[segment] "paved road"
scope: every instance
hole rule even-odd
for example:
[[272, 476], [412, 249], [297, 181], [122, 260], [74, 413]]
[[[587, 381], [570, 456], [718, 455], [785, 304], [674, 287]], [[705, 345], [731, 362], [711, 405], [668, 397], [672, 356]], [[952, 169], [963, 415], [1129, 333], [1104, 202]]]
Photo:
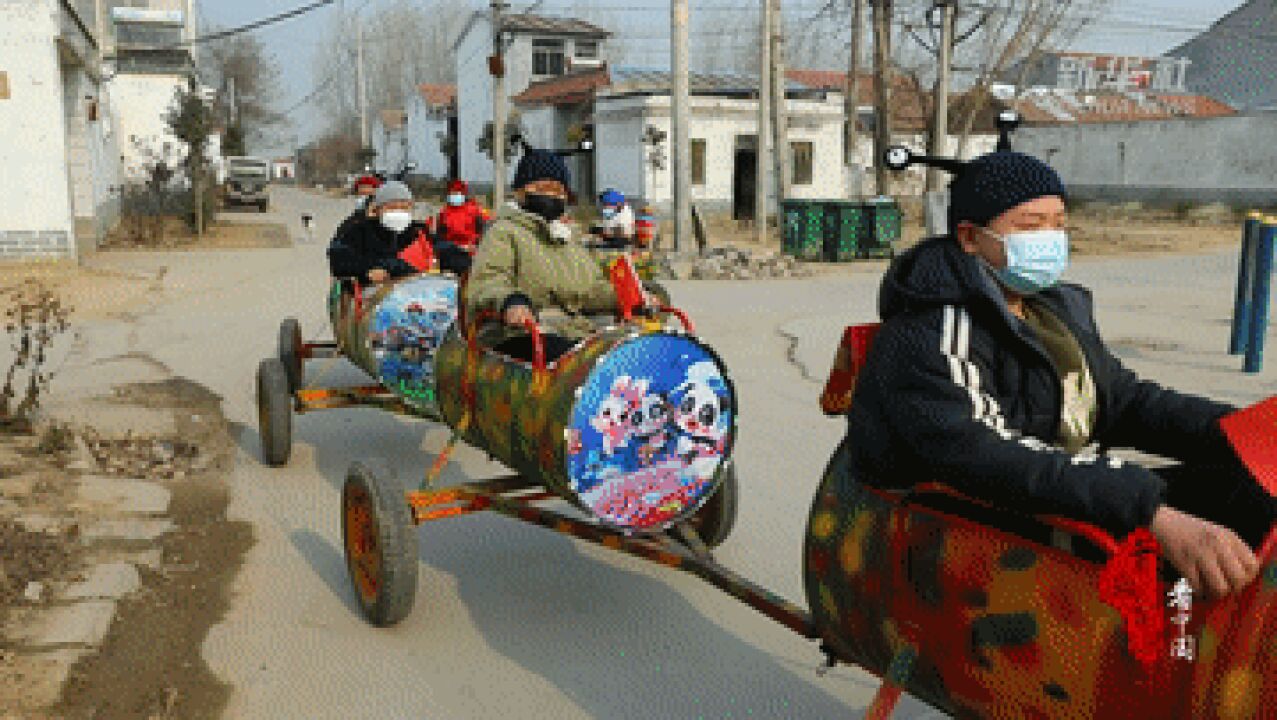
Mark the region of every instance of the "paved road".
[[[226, 416], [241, 424], [231, 515], [253, 522], [258, 540], [235, 584], [233, 610], [210, 634], [203, 652], [213, 670], [235, 686], [229, 718], [846, 718], [859, 716], [872, 694], [871, 677], [846, 667], [817, 678], [818, 650], [696, 579], [498, 517], [476, 516], [428, 525], [420, 530], [420, 583], [415, 612], [396, 629], [374, 629], [357, 613], [342, 560], [338, 511], [340, 485], [350, 461], [373, 456], [388, 458], [405, 478], [418, 478], [447, 437], [437, 425], [366, 410], [321, 413], [297, 419], [293, 457], [287, 468], [271, 469], [258, 462], [253, 376], [259, 359], [273, 353], [278, 321], [296, 315], [308, 339], [326, 336], [324, 240], [349, 204], [283, 188], [276, 192], [273, 213], [301, 239], [300, 212], [316, 213], [319, 242], [281, 250], [139, 255], [102, 261], [168, 269], [165, 291], [153, 307], [128, 323], [96, 327], [86, 338], [84, 362], [138, 352], [224, 396]], [[824, 464], [843, 426], [819, 414], [816, 401], [841, 326], [873, 318], [880, 265], [814, 281], [671, 283], [677, 303], [691, 311], [704, 337], [722, 354], [736, 382], [741, 408], [737, 456], [743, 494], [737, 531], [718, 552], [722, 562], [803, 605], [800, 555], [807, 510]], [[1130, 365], [1158, 380], [1240, 402], [1277, 393], [1277, 371], [1244, 377], [1237, 359], [1224, 356], [1235, 253], [1129, 261], [1080, 261], [1071, 276], [1097, 288], [1101, 325]], [[499, 469], [471, 449], [461, 448], [443, 480], [479, 479]], [[98, 365], [94, 384], [142, 370], [120, 359]], [[323, 382], [358, 382], [359, 374], [337, 364]], [[941, 717], [912, 702], [897, 717]], [[318, 361], [307, 368], [311, 379], [324, 368]]]

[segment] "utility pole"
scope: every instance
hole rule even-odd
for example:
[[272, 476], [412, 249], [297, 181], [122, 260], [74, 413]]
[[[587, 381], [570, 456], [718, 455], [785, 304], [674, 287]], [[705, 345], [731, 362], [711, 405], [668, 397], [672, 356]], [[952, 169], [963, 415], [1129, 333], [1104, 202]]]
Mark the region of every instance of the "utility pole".
[[863, 37], [863, 17], [865, 0], [852, 0], [852, 19], [848, 69], [848, 78], [844, 101], [845, 119], [845, 164], [850, 171], [852, 183], [852, 196], [860, 196], [863, 186], [863, 174], [857, 158], [859, 107], [858, 82], [860, 70], [861, 41]]
[[675, 253], [679, 252], [683, 240], [691, 237], [692, 224], [691, 205], [691, 157], [689, 135], [690, 111], [689, 64], [689, 0], [671, 0], [672, 88], [673, 156], [675, 227], [673, 246]]
[[768, 227], [769, 211], [768, 202], [769, 194], [768, 171], [772, 161], [768, 151], [769, 147], [768, 136], [770, 129], [771, 95], [771, 38], [772, 0], [763, 0], [760, 21], [760, 55], [756, 149], [755, 204], [754, 218], [758, 242], [761, 246], [767, 243], [769, 232]]
[[[929, 20], [938, 19], [940, 26], [940, 40], [938, 48], [938, 74], [933, 101], [934, 108], [933, 123], [929, 153], [933, 156], [947, 156], [947, 147], [948, 103], [951, 67], [951, 52], [953, 43], [955, 16], [954, 0], [937, 0], [931, 10], [932, 16]], [[926, 186], [927, 191], [937, 191], [941, 184], [940, 171], [936, 168], [928, 168]]]
[[360, 18], [356, 15], [355, 19], [357, 40], [357, 100], [359, 108], [360, 125], [361, 157], [365, 153], [369, 143], [369, 138], [367, 116], [366, 87], [364, 68], [363, 31]]
[[228, 95], [229, 99], [228, 108], [229, 115], [228, 124], [233, 125], [238, 125], [238, 117], [236, 96], [235, 79], [233, 76], [227, 77], [228, 89]]
[[791, 168], [792, 164], [791, 151], [788, 140], [788, 130], [785, 69], [784, 21], [781, 0], [771, 0], [771, 46], [771, 72], [773, 153], [775, 160], [775, 167], [778, 204], [790, 196], [792, 177]]
[[489, 63], [489, 71], [493, 79], [493, 116], [491, 149], [493, 161], [493, 212], [499, 212], [504, 202], [505, 184], [507, 177], [505, 156], [506, 148], [506, 100], [502, 22], [502, 12], [507, 5], [501, 0], [491, 0], [493, 54]]
[[876, 193], [881, 196], [890, 194], [890, 175], [882, 157], [890, 143], [890, 133], [891, 119], [889, 99], [890, 95], [891, 74], [889, 66], [890, 58], [892, 0], [873, 0], [874, 66], [875, 110], [874, 160], [876, 187]]

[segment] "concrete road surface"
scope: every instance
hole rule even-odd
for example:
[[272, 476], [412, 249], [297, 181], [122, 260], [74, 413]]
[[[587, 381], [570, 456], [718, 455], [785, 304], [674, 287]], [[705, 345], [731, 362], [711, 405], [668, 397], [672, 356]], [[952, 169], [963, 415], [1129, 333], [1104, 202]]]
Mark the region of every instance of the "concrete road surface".
[[[799, 718], [858, 718], [873, 694], [869, 675], [843, 666], [818, 678], [819, 650], [697, 579], [503, 518], [479, 515], [429, 524], [419, 530], [420, 580], [414, 613], [395, 629], [373, 629], [359, 616], [347, 578], [340, 542], [339, 490], [352, 460], [385, 457], [408, 482], [418, 480], [448, 436], [438, 425], [359, 408], [296, 418], [292, 460], [285, 468], [267, 468], [259, 460], [253, 377], [259, 360], [274, 353], [279, 320], [297, 316], [307, 340], [330, 336], [325, 312], [327, 236], [350, 204], [290, 189], [277, 189], [270, 215], [287, 223], [298, 242], [292, 249], [102, 257], [101, 262], [168, 268], [165, 291], [145, 314], [91, 331], [81, 363], [139, 352], [224, 396], [226, 416], [240, 423], [231, 515], [254, 523], [257, 541], [235, 585], [233, 610], [208, 636], [203, 653], [216, 673], [235, 686], [228, 718]], [[677, 304], [691, 312], [703, 337], [722, 354], [736, 384], [741, 406], [736, 456], [743, 490], [738, 527], [718, 553], [721, 562], [802, 605], [801, 551], [806, 515], [823, 467], [844, 426], [820, 414], [816, 400], [842, 325], [873, 320], [880, 262], [823, 280], [670, 283]], [[1273, 363], [1259, 376], [1242, 375], [1239, 359], [1225, 356], [1236, 252], [1208, 255], [1077, 262], [1070, 276], [1095, 288], [1103, 331], [1129, 365], [1159, 381], [1240, 403], [1277, 393]], [[503, 470], [472, 449], [461, 447], [443, 482], [483, 478]], [[361, 376], [343, 363], [311, 362], [308, 382], [359, 383]], [[316, 214], [316, 243], [305, 243], [299, 217], [304, 210]], [[908, 702], [897, 718], [943, 717], [917, 702]], [[125, 365], [100, 364], [94, 383], [112, 382]]]

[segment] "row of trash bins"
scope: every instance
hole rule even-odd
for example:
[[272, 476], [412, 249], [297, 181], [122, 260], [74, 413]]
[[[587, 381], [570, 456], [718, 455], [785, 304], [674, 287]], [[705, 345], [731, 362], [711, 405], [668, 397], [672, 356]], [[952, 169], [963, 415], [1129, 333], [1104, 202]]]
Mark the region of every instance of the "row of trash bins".
[[865, 200], [827, 200], [793, 199], [782, 202], [782, 252], [799, 260], [813, 262], [842, 262], [868, 258], [888, 258], [894, 256], [894, 243], [900, 238], [902, 221], [900, 206], [892, 198], [881, 197]]

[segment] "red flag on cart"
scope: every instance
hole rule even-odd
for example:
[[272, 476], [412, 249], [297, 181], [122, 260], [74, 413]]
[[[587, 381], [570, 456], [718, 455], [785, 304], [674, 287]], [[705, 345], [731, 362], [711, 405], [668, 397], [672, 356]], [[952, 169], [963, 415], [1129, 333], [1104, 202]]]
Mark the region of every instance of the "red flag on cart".
[[419, 272], [428, 272], [433, 266], [435, 260], [432, 246], [429, 239], [424, 231], [419, 231], [417, 239], [398, 254], [399, 258], [406, 262]]
[[644, 306], [645, 299], [641, 284], [636, 271], [628, 255], [624, 254], [612, 261], [609, 270], [609, 276], [617, 295], [619, 308], [624, 319], [630, 319], [633, 309]]
[[1220, 425], [1241, 461], [1270, 495], [1277, 497], [1277, 395], [1266, 400], [1228, 415], [1220, 420]]

